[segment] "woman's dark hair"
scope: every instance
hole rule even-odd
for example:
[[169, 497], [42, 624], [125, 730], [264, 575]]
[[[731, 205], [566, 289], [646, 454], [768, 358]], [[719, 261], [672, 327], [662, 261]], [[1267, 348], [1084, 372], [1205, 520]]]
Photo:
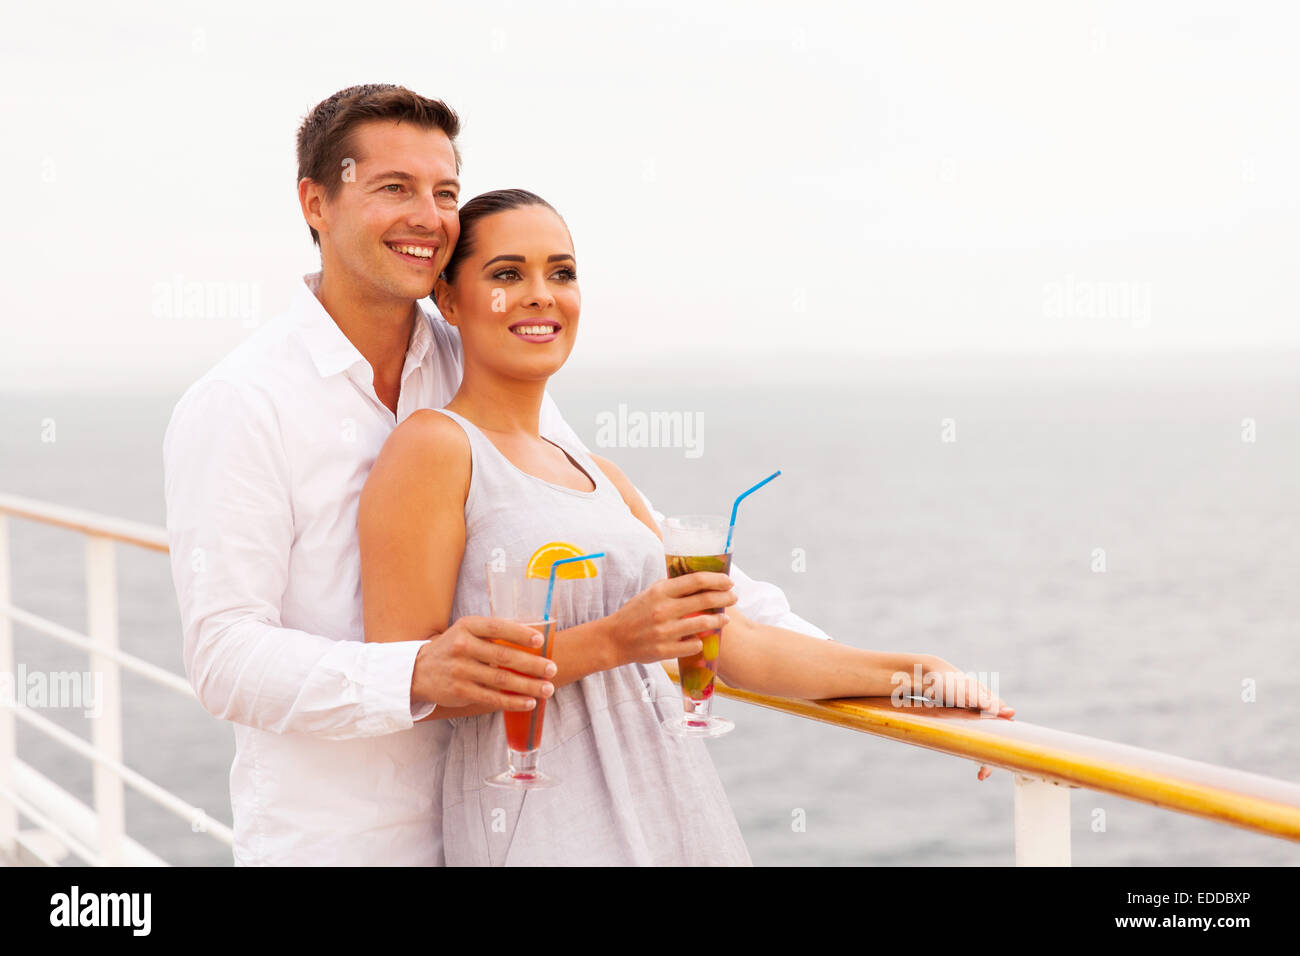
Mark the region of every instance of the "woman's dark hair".
[[473, 253], [476, 228], [479, 221], [494, 214], [527, 206], [540, 205], [560, 215], [548, 202], [531, 192], [521, 189], [502, 189], [481, 194], [468, 201], [459, 210], [460, 233], [458, 242], [442, 274], [442, 278], [449, 282], [453, 282], [461, 263]]

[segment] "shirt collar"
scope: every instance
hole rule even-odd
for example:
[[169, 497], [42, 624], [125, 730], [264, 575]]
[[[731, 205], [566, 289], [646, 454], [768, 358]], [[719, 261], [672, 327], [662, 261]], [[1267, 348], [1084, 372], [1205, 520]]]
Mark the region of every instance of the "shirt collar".
[[[303, 282], [298, 288], [291, 306], [291, 313], [300, 329], [304, 343], [319, 374], [323, 377], [328, 377], [361, 365], [369, 367], [369, 363], [342, 331], [324, 308], [317, 296], [321, 274], [317, 272], [303, 276]], [[433, 347], [433, 337], [428, 312], [420, 305], [420, 314], [413, 326], [403, 371], [403, 380], [413, 368], [421, 365]]]

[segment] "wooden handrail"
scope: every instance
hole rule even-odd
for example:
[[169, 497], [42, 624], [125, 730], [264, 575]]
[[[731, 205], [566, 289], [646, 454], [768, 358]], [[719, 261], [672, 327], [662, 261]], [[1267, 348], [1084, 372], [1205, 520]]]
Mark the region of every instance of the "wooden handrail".
[[[1056, 783], [1101, 792], [1300, 843], [1300, 784], [1035, 725], [1024, 721], [983, 718], [977, 711], [923, 706], [896, 706], [887, 698], [812, 701], [770, 697], [725, 686], [720, 680], [716, 690], [720, 696], [914, 745]], [[167, 533], [162, 528], [0, 493], [0, 512], [162, 552], [168, 551]], [[673, 681], [678, 680], [675, 661], [664, 664]]]
[[[889, 697], [814, 701], [770, 697], [728, 687], [718, 680], [715, 691], [721, 696], [937, 751], [1053, 782], [1105, 793], [1273, 836], [1300, 842], [1300, 784], [1032, 724], [1025, 721], [982, 717], [978, 711], [925, 706], [894, 706]], [[676, 662], [667, 662], [664, 667], [677, 682]]]
[[133, 521], [100, 515], [92, 512], [47, 503], [10, 494], [0, 494], [0, 513], [61, 527], [91, 535], [110, 539], [156, 551], [165, 552], [169, 551], [167, 533], [163, 528]]

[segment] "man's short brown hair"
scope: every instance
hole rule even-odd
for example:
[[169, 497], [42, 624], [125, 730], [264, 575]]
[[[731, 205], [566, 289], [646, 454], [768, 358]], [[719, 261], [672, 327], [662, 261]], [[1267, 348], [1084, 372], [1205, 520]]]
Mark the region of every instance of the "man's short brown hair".
[[[407, 121], [425, 128], [442, 130], [451, 141], [459, 174], [461, 157], [455, 142], [460, 124], [457, 114], [442, 101], [425, 98], [403, 87], [390, 84], [366, 84], [341, 90], [315, 106], [300, 126], [297, 137], [298, 181], [308, 178], [322, 185], [328, 197], [334, 198], [343, 181], [344, 160], [354, 155], [352, 133], [356, 126], [369, 120], [388, 120]], [[313, 242], [319, 247], [319, 234], [309, 226]]]

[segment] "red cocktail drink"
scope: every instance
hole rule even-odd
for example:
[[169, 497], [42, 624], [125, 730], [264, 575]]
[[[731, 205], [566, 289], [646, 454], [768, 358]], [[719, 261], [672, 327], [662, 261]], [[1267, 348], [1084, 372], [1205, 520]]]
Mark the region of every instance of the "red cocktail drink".
[[[532, 711], [504, 711], [505, 730], [508, 748], [516, 753], [527, 753], [539, 749], [542, 734], [546, 702], [545, 698], [538, 698], [536, 706]], [[493, 640], [494, 643], [520, 650], [530, 654], [550, 658], [555, 621], [528, 624], [544, 635], [543, 647], [531, 647], [519, 645], [503, 640]]]

